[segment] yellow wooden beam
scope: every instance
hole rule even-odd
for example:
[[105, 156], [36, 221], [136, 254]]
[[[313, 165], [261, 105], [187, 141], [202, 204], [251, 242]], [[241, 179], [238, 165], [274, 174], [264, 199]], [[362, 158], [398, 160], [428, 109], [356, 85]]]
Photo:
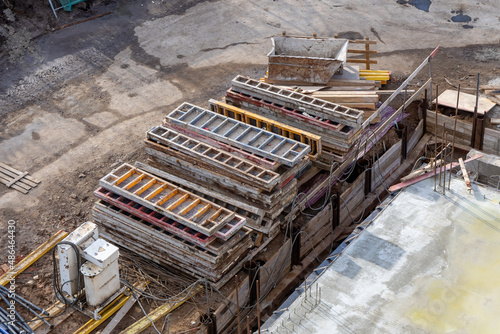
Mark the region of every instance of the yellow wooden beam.
[[[49, 318], [53, 318], [66, 310], [64, 304], [59, 301], [55, 301], [57, 302], [46, 310], [49, 314], [48, 316], [42, 314], [39, 316], [43, 316]], [[46, 324], [41, 320], [40, 320], [36, 317], [34, 317], [29, 324], [30, 328], [33, 330], [35, 330], [44, 324]]]
[[68, 233], [64, 231], [60, 230], [54, 234], [51, 238], [42, 244], [36, 249], [14, 266], [12, 269], [0, 276], [0, 283], [3, 287], [9, 282], [11, 278], [14, 278], [25, 270], [29, 267], [41, 257], [54, 247], [54, 246], [68, 235]]
[[106, 320], [123, 306], [131, 296], [126, 296], [122, 294], [102, 310], [99, 314], [102, 317], [98, 320], [91, 319], [76, 331], [75, 330], [74, 334], [89, 334], [102, 323]]
[[120, 334], [135, 334], [140, 333], [150, 326], [151, 326], [151, 321], [155, 321], [165, 316], [180, 306], [186, 301], [191, 298], [203, 289], [201, 285], [196, 285], [191, 291], [183, 300], [174, 304], [167, 303], [159, 307], [153, 311], [148, 314], [148, 317], [145, 316], [130, 326], [123, 330]]
[[[101, 324], [106, 321], [106, 320], [120, 309], [121, 309], [126, 302], [132, 297], [132, 294], [128, 295], [128, 296], [122, 293], [113, 301], [102, 310], [98, 314], [102, 317], [98, 320], [91, 319], [76, 331], [75, 330], [74, 334], [89, 334]], [[133, 285], [138, 289], [142, 289], [149, 283], [147, 282], [139, 281]]]

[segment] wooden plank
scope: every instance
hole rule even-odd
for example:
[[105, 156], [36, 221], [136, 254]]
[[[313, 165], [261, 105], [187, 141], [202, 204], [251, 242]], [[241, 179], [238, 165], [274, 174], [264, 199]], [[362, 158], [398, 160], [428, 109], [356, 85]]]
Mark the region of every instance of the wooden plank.
[[349, 43], [352, 44], [367, 44], [374, 45], [378, 43], [374, 40], [370, 40], [361, 39], [357, 40], [349, 40]]
[[375, 60], [357, 59], [347, 58], [346, 61], [348, 63], [365, 64], [376, 64], [379, 63]]
[[[327, 83], [323, 86], [331, 87], [338, 86], [375, 86], [377, 82], [370, 80], [361, 80], [339, 79], [332, 79]], [[277, 85], [293, 85], [306, 86], [310, 83], [298, 81], [289, 81], [275, 80], [267, 78], [261, 78], [261, 81], [272, 84]]]
[[9, 188], [15, 183], [19, 181], [23, 178], [29, 173], [25, 172], [23, 173], [21, 173], [17, 176], [12, 179], [7, 185], [8, 188], [9, 186]]
[[365, 95], [358, 94], [354, 94], [350, 95], [346, 94], [342, 95], [338, 94], [329, 94], [326, 92], [316, 92], [309, 95], [323, 100], [324, 100], [345, 105], [346, 103], [351, 105], [358, 104], [362, 105], [368, 103], [373, 104], [378, 103], [379, 99], [378, 95], [374, 94], [363, 94]]
[[463, 176], [466, 186], [469, 191], [472, 191], [471, 181], [470, 180], [467, 169], [466, 168], [464, 162], [462, 158], [459, 158], [459, 162]]
[[29, 322], [30, 328], [35, 331], [36, 334], [46, 334], [63, 322], [77, 310], [70, 308], [65, 308], [65, 305], [59, 301], [55, 301], [57, 302], [47, 309], [46, 310], [49, 315], [43, 315], [46, 319], [53, 327], [51, 328], [42, 321], [35, 317]]
[[370, 85], [362, 86], [363, 85], [357, 86], [352, 85], [346, 86], [332, 86], [324, 88], [320, 91], [336, 92], [337, 91], [341, 92], [345, 91], [349, 91], [374, 92], [378, 92], [377, 88], [376, 88], [374, 83], [374, 85]]
[[408, 141], [407, 148], [407, 153], [409, 153], [418, 142], [423, 135], [424, 133], [423, 124], [423, 120], [421, 120], [417, 126], [412, 136]]
[[347, 53], [364, 54], [368, 54], [373, 55], [377, 54], [377, 51], [375, 50], [370, 50], [352, 49], [348, 49]]
[[[137, 301], [134, 295], [133, 294], [130, 298], [116, 314], [113, 318], [103, 330], [100, 334], [111, 334], [112, 332], [115, 328], [121, 321], [135, 303]], [[147, 284], [143, 283], [137, 286], [138, 289], [142, 290], [146, 285]]]
[[[438, 100], [438, 104], [441, 105], [452, 108], [456, 108], [458, 91], [448, 89], [439, 95]], [[460, 92], [459, 100], [459, 104], [458, 106], [459, 110], [467, 111], [473, 113], [475, 108], [476, 100], [476, 96], [471, 94]], [[488, 111], [495, 106], [495, 103], [484, 97], [479, 97], [478, 104], [478, 108], [477, 112], [482, 115]], [[435, 99], [432, 103], [436, 103]]]
[[298, 91], [305, 94], [312, 93], [312, 92], [320, 90], [327, 87], [328, 86], [307, 86], [289, 85], [274, 85], [279, 88], [288, 90], [293, 91]]
[[68, 234], [66, 231], [59, 230], [48, 240], [43, 243], [27, 256], [23, 259], [7, 272], [0, 276], [0, 285], [4, 286], [13, 278], [17, 277], [20, 274], [56, 245], [60, 241], [64, 239]]
[[[0, 162], [0, 167], [17, 175], [17, 174], [21, 173], [19, 171], [7, 165]], [[41, 182], [39, 181], [34, 180], [31, 176], [27, 176], [26, 179], [36, 184], [38, 184]]]
[[[19, 191], [23, 193], [23, 194], [27, 194], [28, 192], [29, 191], [17, 185], [12, 185], [11, 188]], [[6, 185], [8, 182], [10, 180], [0, 174], [0, 181], [4, 184]]]
[[[341, 104], [343, 106], [351, 108], [363, 109], [367, 109], [374, 110], [376, 109], [375, 104], [376, 103], [348, 103], [342, 102], [344, 103], [338, 103]], [[326, 99], [321, 98], [321, 99], [331, 102], [327, 99]]]
[[361, 91], [363, 90], [342, 91], [323, 90], [319, 90], [319, 91], [312, 93], [318, 96], [324, 95], [339, 96], [353, 96], [351, 95], [360, 96], [368, 96], [373, 97], [373, 96], [377, 97], [378, 92], [384, 92], [382, 91], [369, 90]]
[[[438, 168], [435, 174], [434, 170], [422, 175], [408, 181], [399, 183], [390, 187], [389, 190], [390, 192], [394, 192], [401, 189], [416, 183], [433, 176], [442, 173], [441, 168]], [[444, 166], [444, 171], [448, 171], [449, 170], [460, 165], [458, 162], [454, 162], [448, 164]], [[483, 156], [481, 155], [477, 155], [475, 156], [470, 158], [465, 161], [465, 162], [469, 162], [479, 158]]]
[[202, 286], [198, 284], [198, 285], [192, 287], [190, 291], [179, 301], [170, 303], [168, 302], [154, 310], [136, 322], [119, 333], [122, 334], [135, 334], [140, 333], [146, 329], [151, 326], [151, 321], [155, 321], [159, 319], [164, 317], [193, 297], [195, 295], [202, 290]]
[[21, 182], [16, 183], [17, 180], [16, 179], [6, 175], [1, 171], [0, 172], [0, 178], [3, 184], [4, 183], [7, 187], [11, 188], [15, 188], [13, 187], [16, 186], [23, 189], [27, 191], [29, 191], [32, 187]]

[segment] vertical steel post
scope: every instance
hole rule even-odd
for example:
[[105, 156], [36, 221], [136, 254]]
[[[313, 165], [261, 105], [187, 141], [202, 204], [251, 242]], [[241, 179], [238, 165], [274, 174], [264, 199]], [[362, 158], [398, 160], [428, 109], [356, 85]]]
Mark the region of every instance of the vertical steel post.
[[300, 254], [301, 232], [299, 228], [297, 227], [293, 227], [292, 230], [292, 244], [291, 257], [291, 261], [290, 265], [292, 270], [293, 266], [298, 265], [301, 263], [300, 258]]
[[444, 167], [445, 167], [445, 160], [444, 155], [445, 157], [445, 152], [444, 148], [446, 147], [445, 138], [445, 123], [443, 123], [442, 137], [441, 158], [443, 161], [443, 162], [440, 167], [439, 184], [441, 187], [442, 185], [442, 176], [444, 172], [445, 171], [441, 168]]
[[477, 120], [477, 133], [478, 137], [476, 142], [478, 151], [479, 150], [483, 150], [484, 138], [484, 134], [485, 130], [484, 123], [485, 116], [483, 113], [482, 115], [478, 115]]
[[236, 296], [237, 314], [238, 332], [238, 334], [241, 334], [240, 314], [239, 299], [239, 286], [238, 275], [235, 275], [235, 282]]
[[260, 328], [260, 311], [261, 313], [260, 306], [260, 287], [259, 280], [257, 280], [257, 320], [258, 334], [260, 334], [261, 333]]
[[[456, 133], [457, 121], [458, 116], [459, 98], [461, 87], [459, 83], [457, 97], [457, 101], [455, 113], [454, 128], [453, 133], [452, 146], [451, 157], [450, 162], [452, 163], [453, 162], [454, 154], [454, 149]], [[450, 168], [448, 187], [449, 190], [451, 186], [451, 170]]]
[[469, 145], [473, 148], [477, 148], [476, 145], [476, 141], [477, 121], [477, 117], [478, 101], [479, 95], [480, 75], [480, 71], [478, 74], [477, 80], [476, 97], [476, 101], [474, 109], [473, 120], [472, 124], [473, 123], [471, 139], [471, 145]]
[[434, 163], [435, 161], [434, 168], [434, 191], [436, 191], [437, 175], [437, 167], [436, 163], [438, 151], [438, 144], [437, 146], [438, 136], [437, 130], [438, 122], [438, 86], [436, 83], [436, 99], [435, 118], [435, 158]]
[[251, 307], [252, 306], [256, 303], [257, 297], [256, 286], [256, 282], [259, 278], [258, 266], [256, 262], [254, 261], [249, 261], [244, 263], [244, 268], [247, 272], [249, 277], [249, 296], [248, 303]]

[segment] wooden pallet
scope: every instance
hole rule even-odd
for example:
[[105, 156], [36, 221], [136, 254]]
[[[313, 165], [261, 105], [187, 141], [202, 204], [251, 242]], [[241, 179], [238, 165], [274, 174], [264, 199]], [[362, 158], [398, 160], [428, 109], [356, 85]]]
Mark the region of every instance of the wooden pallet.
[[28, 175], [28, 172], [21, 172], [7, 165], [0, 163], [0, 182], [4, 184], [9, 188], [12, 188], [26, 194], [33, 188], [37, 186], [41, 182], [35, 180]]

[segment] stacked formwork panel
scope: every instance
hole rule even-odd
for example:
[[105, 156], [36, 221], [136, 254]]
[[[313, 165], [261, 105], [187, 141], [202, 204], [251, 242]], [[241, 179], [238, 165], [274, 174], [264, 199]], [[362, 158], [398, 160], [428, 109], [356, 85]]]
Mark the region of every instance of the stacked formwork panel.
[[225, 99], [227, 103], [239, 108], [245, 109], [255, 113], [314, 134], [320, 137], [322, 142], [322, 151], [317, 160], [318, 165], [327, 168], [333, 161], [342, 162], [361, 135], [364, 112], [360, 110], [347, 107], [299, 93], [284, 89], [246, 77], [239, 75], [232, 80], [232, 87], [226, 93]]
[[206, 277], [218, 287], [225, 282], [224, 277], [233, 270], [239, 270], [243, 262], [248, 256], [248, 251], [252, 245], [249, 229], [244, 227], [246, 219], [232, 211], [214, 203], [145, 171], [128, 164], [123, 164], [101, 179], [100, 186], [94, 193], [100, 200], [93, 207], [93, 218], [101, 228], [103, 235], [111, 241], [164, 265], [195, 277]]
[[297, 193], [297, 179], [311, 167], [310, 158], [321, 150], [321, 138], [290, 127], [292, 133], [306, 135], [307, 141], [276, 133], [260, 126], [255, 126], [188, 103], [184, 103], [167, 115], [162, 125], [152, 127], [146, 134], [145, 149], [149, 156], [148, 163], [124, 164], [112, 171], [100, 180], [100, 187], [94, 193], [100, 199], [93, 207], [93, 217], [111, 241], [164, 265], [195, 277], [206, 278], [219, 288], [232, 277], [252, 255], [249, 251], [256, 242], [269, 241], [279, 233], [280, 227]]
[[156, 126], [147, 132], [146, 149], [150, 157], [149, 166], [140, 166], [173, 182], [180, 182], [189, 190], [231, 209], [246, 218], [246, 226], [270, 236], [277, 233], [285, 215], [283, 213], [290, 205], [297, 193], [297, 178], [311, 167], [310, 157], [312, 150], [310, 145], [276, 133], [261, 127], [253, 126], [224, 115], [189, 104], [185, 102], [167, 116], [162, 126]]

